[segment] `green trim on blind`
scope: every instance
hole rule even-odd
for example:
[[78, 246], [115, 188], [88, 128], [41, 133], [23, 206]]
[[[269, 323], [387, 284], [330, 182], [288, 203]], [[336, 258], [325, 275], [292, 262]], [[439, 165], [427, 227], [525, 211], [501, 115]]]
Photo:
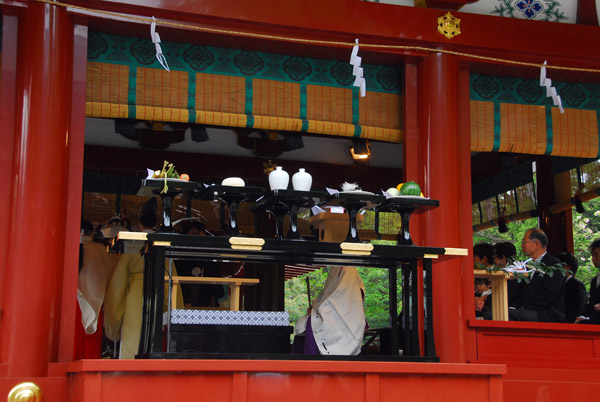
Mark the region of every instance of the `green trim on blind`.
[[[470, 74], [470, 100], [504, 103], [533, 105], [544, 106], [553, 106], [552, 98], [546, 96], [546, 88], [539, 85], [539, 80], [522, 78], [493, 76], [477, 74]], [[573, 109], [596, 110], [600, 109], [600, 101], [598, 97], [600, 90], [600, 85], [596, 84], [551, 81], [561, 98], [563, 107]]]
[[189, 115], [188, 120], [189, 123], [196, 123], [196, 111], [195, 107], [196, 97], [196, 74], [192, 73], [188, 73], [188, 102], [187, 106]]
[[132, 119], [136, 119], [136, 106], [135, 108], [136, 100], [136, 96], [137, 74], [137, 68], [133, 66], [129, 66], [128, 94], [128, 118]]
[[[162, 47], [172, 72], [182, 72], [187, 74], [187, 99], [178, 99], [176, 107], [169, 99], [147, 102], [143, 90], [156, 91], [159, 84], [150, 82], [145, 87], [137, 87], [137, 70], [142, 68], [162, 70], [155, 57], [155, 49], [149, 39], [90, 32], [88, 36], [88, 62], [117, 66], [128, 66], [129, 72], [127, 100], [121, 99], [117, 102], [105, 96], [102, 91], [86, 96], [86, 115], [107, 118], [128, 118], [173, 119], [178, 122], [213, 124], [265, 129], [279, 129], [282, 125], [288, 129], [329, 135], [366, 136], [380, 141], [401, 142], [403, 133], [401, 119], [387, 119], [383, 117], [399, 111], [362, 105], [358, 88], [352, 86], [354, 78], [350, 64], [345, 60], [308, 58], [292, 55], [256, 52], [241, 49], [219, 48], [188, 43], [162, 42]], [[254, 93], [253, 88], [257, 80], [270, 81], [269, 86], [273, 83], [286, 83], [285, 88], [293, 87], [288, 95], [294, 97], [294, 109], [292, 115], [283, 117], [277, 113], [255, 116], [254, 98], [259, 92]], [[404, 65], [363, 65], [364, 74], [368, 81], [369, 93], [392, 99], [392, 102], [402, 102]], [[196, 107], [198, 101], [196, 91], [200, 73], [206, 80], [220, 83], [213, 89], [217, 106]], [[330, 102], [336, 108], [341, 109], [340, 99], [344, 99], [344, 107], [350, 106], [353, 116], [347, 116], [348, 112], [331, 114], [333, 121], [308, 119], [308, 109], [322, 108], [321, 102]], [[123, 82], [121, 77], [93, 77], [95, 85], [117, 88]], [[224, 91], [231, 91], [229, 100], [233, 102], [244, 102], [242, 108], [234, 111], [226, 107], [220, 108], [220, 96], [225, 95]], [[309, 85], [321, 88], [332, 99], [308, 99]], [[163, 75], [165, 82], [182, 97], [180, 82]], [[240, 87], [229, 87], [221, 89], [220, 82], [239, 84], [241, 80], [244, 86], [244, 95]], [[381, 121], [384, 126], [359, 126], [364, 121]], [[347, 105], [344, 93], [339, 88], [352, 91], [351, 105]], [[270, 102], [261, 91], [261, 104], [265, 99]], [[137, 104], [137, 94], [140, 94], [140, 104]], [[243, 97], [237, 99], [234, 91]], [[278, 106], [274, 100], [269, 106]]]
[[494, 103], [494, 139], [492, 152], [496, 152], [499, 150], [501, 142], [501, 118], [500, 103]]
[[309, 128], [309, 121], [306, 119], [301, 119], [302, 123], [300, 131], [303, 132], [307, 132]]
[[247, 120], [246, 127], [251, 129], [254, 125], [253, 106], [253, 82], [251, 77], [245, 77], [245, 113], [247, 116]]
[[306, 120], [307, 116], [307, 85], [301, 83], [300, 86], [300, 105], [299, 118], [303, 120]]
[[[321, 59], [274, 53], [256, 52], [239, 49], [225, 48], [180, 42], [162, 41], [161, 47], [172, 71], [186, 71], [191, 74], [200, 72], [210, 74], [244, 77], [341, 88], [351, 88], [355, 78], [352, 74], [352, 67], [347, 60]], [[153, 42], [147, 37], [138, 38], [120, 35], [112, 35], [91, 31], [88, 36], [88, 61], [150, 68], [163, 69], [155, 57], [156, 52]], [[369, 91], [400, 94], [404, 92], [403, 82], [404, 66], [375, 65], [362, 63]]]

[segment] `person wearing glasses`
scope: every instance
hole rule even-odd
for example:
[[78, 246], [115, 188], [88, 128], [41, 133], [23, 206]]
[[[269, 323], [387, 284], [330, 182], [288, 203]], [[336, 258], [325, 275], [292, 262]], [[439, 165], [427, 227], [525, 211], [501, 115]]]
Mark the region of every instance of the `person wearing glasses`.
[[[523, 297], [523, 302], [520, 308], [514, 309], [509, 309], [509, 320], [514, 321], [564, 322], [565, 318], [565, 305], [564, 301], [565, 279], [563, 275], [556, 274], [551, 276], [540, 271], [536, 271], [531, 273], [529, 284], [525, 287]], [[559, 260], [547, 253], [548, 238], [542, 230], [537, 228], [528, 230], [523, 239], [521, 247], [524, 254], [531, 258], [534, 262], [543, 264], [549, 266], [560, 264]]]

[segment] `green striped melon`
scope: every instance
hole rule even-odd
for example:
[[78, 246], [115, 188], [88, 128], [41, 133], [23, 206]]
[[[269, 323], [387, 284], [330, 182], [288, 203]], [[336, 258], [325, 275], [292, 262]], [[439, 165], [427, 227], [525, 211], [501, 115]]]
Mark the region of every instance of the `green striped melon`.
[[413, 181], [407, 181], [400, 189], [400, 195], [413, 196], [420, 196], [422, 195], [420, 186], [417, 183]]

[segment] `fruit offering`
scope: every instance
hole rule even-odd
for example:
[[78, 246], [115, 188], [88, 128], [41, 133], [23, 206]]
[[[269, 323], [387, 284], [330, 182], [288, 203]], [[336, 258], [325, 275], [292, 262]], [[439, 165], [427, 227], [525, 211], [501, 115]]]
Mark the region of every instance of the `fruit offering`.
[[389, 188], [386, 191], [390, 196], [395, 197], [399, 196], [400, 194], [399, 190], [397, 188], [393, 187]]
[[411, 196], [423, 196], [420, 186], [415, 182], [413, 181], [408, 181], [408, 182], [401, 184], [399, 189], [400, 195]]

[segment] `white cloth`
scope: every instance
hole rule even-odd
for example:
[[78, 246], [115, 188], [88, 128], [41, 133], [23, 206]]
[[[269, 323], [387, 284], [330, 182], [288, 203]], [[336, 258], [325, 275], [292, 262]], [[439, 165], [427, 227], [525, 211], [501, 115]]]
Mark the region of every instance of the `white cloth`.
[[312, 303], [311, 322], [314, 337], [321, 354], [326, 355], [357, 355], [360, 351], [365, 329], [365, 318], [363, 298], [365, 287], [355, 267], [333, 267], [329, 273], [322, 292]]
[[97, 329], [97, 324], [107, 288], [118, 261], [118, 256], [107, 253], [106, 247], [99, 243], [95, 242], [88, 236], [81, 236], [81, 242], [83, 249], [83, 256], [82, 267], [78, 275], [78, 283], [77, 296], [82, 318], [82, 324], [86, 333], [89, 334], [95, 333]]

